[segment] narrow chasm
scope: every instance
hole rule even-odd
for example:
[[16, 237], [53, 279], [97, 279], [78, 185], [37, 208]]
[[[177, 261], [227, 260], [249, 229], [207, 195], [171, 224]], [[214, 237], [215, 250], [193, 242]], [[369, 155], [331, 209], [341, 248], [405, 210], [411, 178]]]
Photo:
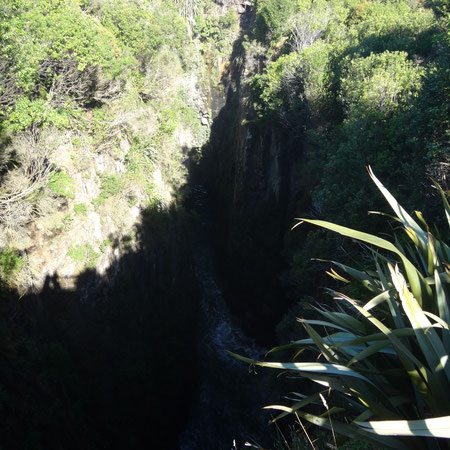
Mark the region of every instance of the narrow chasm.
[[[270, 415], [260, 410], [269, 400], [266, 388], [271, 382], [269, 377], [255, 368], [245, 371], [242, 363], [227, 352], [243, 355], [259, 361], [269, 349], [265, 346], [273, 339], [274, 328], [285, 305], [283, 301], [285, 295], [279, 283], [269, 271], [281, 261], [279, 254], [272, 262], [266, 261], [255, 265], [251, 254], [256, 242], [248, 242], [244, 233], [233, 228], [240, 212], [231, 199], [239, 195], [237, 183], [241, 170], [234, 159], [241, 152], [250, 152], [252, 130], [243, 124], [248, 113], [247, 104], [248, 86], [242, 87], [258, 67], [258, 58], [247, 59], [244, 42], [254, 23], [254, 11], [247, 6], [240, 14], [240, 32], [234, 42], [231, 54], [218, 84], [210, 83], [209, 99], [213, 118], [210, 137], [200, 150], [201, 157], [198, 159], [198, 150], [194, 149], [188, 162], [190, 190], [186, 203], [187, 210], [190, 214], [190, 240], [196, 276], [200, 292], [197, 351], [199, 367], [197, 391], [188, 426], [181, 436], [181, 449], [242, 448], [251, 444], [268, 448], [274, 440], [274, 430], [268, 424]], [[244, 245], [240, 258], [248, 260], [242, 264], [234, 259], [234, 248]], [[246, 209], [252, 218], [260, 206], [248, 202]], [[266, 278], [261, 278], [261, 267], [266, 272]], [[272, 298], [272, 304], [268, 304], [267, 298]], [[275, 240], [270, 245], [280, 244]], [[257, 299], [260, 307], [255, 307]]]
[[[273, 441], [273, 431], [268, 425], [269, 414], [261, 413], [261, 409], [268, 400], [264, 387], [270, 379], [255, 369], [244, 370], [243, 364], [227, 352], [232, 352], [260, 360], [268, 350], [265, 346], [267, 340], [262, 339], [264, 324], [260, 327], [244, 326], [244, 317], [231, 300], [240, 289], [236, 286], [230, 287], [229, 278], [231, 274], [223, 263], [226, 256], [220, 238], [222, 231], [218, 225], [220, 218], [219, 211], [227, 206], [220, 200], [220, 188], [211, 181], [227, 176], [226, 184], [233, 184], [233, 177], [222, 173], [213, 160], [222, 157], [221, 152], [233, 153], [231, 147], [226, 150], [226, 145], [239, 145], [236, 141], [222, 140], [224, 135], [243, 132], [234, 128], [230, 117], [238, 117], [241, 113], [240, 82], [245, 66], [244, 35], [250, 31], [254, 21], [254, 12], [245, 4], [240, 12], [240, 30], [233, 44], [229, 60], [225, 63], [218, 82], [210, 78], [208, 98], [212, 120], [210, 137], [201, 149], [192, 149], [188, 160], [190, 193], [186, 201], [186, 208], [189, 213], [190, 242], [199, 292], [199, 305], [197, 345], [198, 376], [196, 393], [189, 417], [189, 424], [180, 436], [180, 448], [186, 450], [218, 448], [242, 448], [249, 444], [270, 446]], [[247, 290], [242, 296], [250, 295]]]
[[[18, 138], [12, 131], [2, 143], [3, 154], [12, 156], [23, 139], [36, 147], [54, 145], [54, 152], [42, 156], [43, 173], [39, 173], [39, 196], [50, 195], [56, 211], [30, 217], [21, 230], [29, 240], [13, 247], [11, 228], [4, 227], [3, 256], [0, 314], [0, 410], [4, 419], [0, 429], [0, 447], [6, 449], [182, 449], [241, 448], [248, 442], [270, 444], [272, 438], [267, 416], [259, 411], [266, 402], [263, 386], [270, 379], [247, 368], [227, 351], [262, 359], [266, 349], [265, 322], [255, 327], [258, 316], [243, 327], [252, 306], [245, 310], [235, 307], [248, 296], [257, 296], [228, 281], [232, 274], [223, 263], [225, 242], [222, 238], [220, 186], [210, 182], [221, 170], [211, 161], [225, 151], [224, 145], [240, 145], [231, 141], [218, 144], [223, 134], [244, 132], [230, 118], [241, 115], [239, 84], [245, 64], [244, 34], [250, 30], [254, 17], [249, 2], [218, 2], [211, 13], [225, 30], [235, 21], [236, 27], [221, 54], [206, 39], [201, 50], [192, 46], [194, 72], [166, 81], [178, 69], [162, 48], [157, 55], [157, 66], [134, 92], [122, 91], [130, 105], [119, 104], [121, 84], [100, 87], [111, 90], [111, 99], [89, 97], [80, 112], [87, 125], [64, 135], [58, 131], [21, 130]], [[183, 159], [188, 173], [186, 183], [179, 182], [176, 163], [169, 158]], [[6, 200], [16, 198], [7, 191], [9, 165], [1, 166]], [[193, 91], [186, 100], [169, 98], [178, 89]], [[7, 274], [4, 263], [11, 254], [13, 269]], [[172, 154], [157, 154], [166, 145], [174, 147]], [[65, 81], [66, 73], [53, 80], [52, 88]], [[178, 118], [179, 108], [189, 117]], [[97, 10], [88, 8], [86, 13], [95, 15]], [[217, 181], [226, 184], [225, 173]], [[205, 72], [195, 74], [195, 65]], [[244, 270], [242, 284], [249, 272]], [[173, 156], [179, 150], [184, 157]]]
[[445, 244], [449, 206], [449, 2], [395, 0], [4, 0], [0, 9], [0, 417], [0, 450], [172, 450], [313, 449], [443, 448], [447, 442], [450, 401], [444, 394], [450, 392], [448, 317], [449, 247]]

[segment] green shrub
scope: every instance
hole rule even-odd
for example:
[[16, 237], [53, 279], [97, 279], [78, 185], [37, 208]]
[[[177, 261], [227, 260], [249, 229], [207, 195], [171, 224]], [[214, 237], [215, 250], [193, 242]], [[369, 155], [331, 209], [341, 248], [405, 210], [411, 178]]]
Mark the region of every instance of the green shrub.
[[72, 260], [78, 263], [83, 263], [84, 266], [88, 268], [95, 268], [97, 261], [101, 254], [96, 253], [91, 244], [87, 243], [85, 244], [80, 244], [70, 247], [70, 248], [67, 254]]
[[76, 204], [73, 208], [74, 212], [79, 215], [87, 216], [87, 207], [85, 203], [78, 203], [80, 204]]
[[105, 199], [120, 193], [123, 187], [123, 181], [119, 176], [115, 175], [107, 175], [102, 178], [101, 187], [101, 196]]
[[106, 199], [107, 199], [118, 194], [122, 191], [124, 184], [124, 180], [122, 177], [115, 175], [106, 175], [102, 177], [101, 186], [101, 190], [100, 195], [92, 200], [92, 203], [96, 211], [101, 206], [105, 204]]
[[45, 128], [52, 126], [60, 129], [67, 128], [70, 124], [70, 115], [68, 111], [60, 108], [54, 108], [41, 99], [33, 101], [26, 97], [20, 97], [16, 102], [14, 108], [11, 108], [8, 114], [8, 120], [4, 121], [3, 128], [10, 133], [15, 133], [27, 129], [33, 125], [41, 126]]
[[99, 246], [100, 251], [104, 254], [111, 245], [112, 244], [112, 240], [110, 238], [106, 238]]
[[49, 186], [53, 193], [59, 196], [71, 198], [71, 199], [75, 198], [75, 187], [74, 189], [73, 181], [67, 173], [62, 171], [58, 171], [50, 175], [49, 180]]
[[11, 11], [10, 16], [0, 16], [1, 44], [0, 55], [4, 58], [15, 60], [15, 70], [17, 83], [28, 92], [33, 90], [39, 79], [39, 71], [44, 60], [58, 60], [70, 55], [76, 58], [79, 70], [83, 71], [87, 66], [101, 66], [112, 75], [117, 74], [120, 69], [120, 51], [111, 32], [106, 29], [93, 17], [82, 12], [77, 2], [69, 0], [54, 2], [35, 0], [6, 0], [6, 4], [2, 7]]
[[0, 266], [2, 275], [5, 280], [8, 280], [12, 275], [20, 270], [25, 264], [24, 258], [22, 258], [17, 250], [10, 248], [6, 248], [1, 252], [0, 259]]
[[258, 40], [263, 42], [269, 39], [278, 39], [285, 30], [290, 16], [296, 9], [297, 2], [293, 0], [257, 0], [257, 11], [255, 27], [255, 33]]
[[105, 202], [105, 200], [103, 197], [99, 196], [93, 199], [92, 202], [91, 202], [94, 207], [95, 211], [97, 211], [101, 205], [102, 206]]
[[65, 230], [69, 230], [71, 227], [74, 219], [73, 218], [70, 214], [65, 214], [62, 220], [62, 223], [61, 227]]
[[155, 163], [160, 156], [151, 139], [136, 137], [132, 145], [125, 158], [127, 172], [126, 173], [126, 178], [142, 186], [146, 192], [151, 193], [153, 186], [153, 182], [149, 175], [154, 171]]
[[349, 116], [361, 118], [376, 113], [379, 117], [383, 117], [418, 94], [424, 70], [408, 60], [406, 52], [392, 52], [386, 51], [379, 54], [373, 54], [364, 58], [355, 58], [349, 61], [345, 68], [341, 77], [341, 98]]
[[98, 145], [104, 142], [107, 142], [110, 138], [109, 131], [109, 119], [113, 113], [108, 105], [106, 105], [101, 108], [97, 108], [93, 109], [93, 120], [90, 128], [91, 134], [94, 144]]
[[217, 43], [225, 39], [229, 30], [234, 30], [237, 24], [237, 19], [234, 11], [230, 9], [230, 11], [224, 16], [218, 17], [202, 15], [198, 15], [195, 19], [194, 33], [204, 42], [210, 41], [214, 41]]
[[353, 10], [358, 12], [350, 19], [355, 21], [354, 31], [367, 53], [398, 50], [405, 51], [411, 56], [415, 54], [426, 54], [431, 50], [432, 42], [432, 34], [436, 24], [434, 16], [431, 10], [415, 6], [405, 0], [395, 1], [379, 1], [362, 2], [363, 8], [358, 6]]
[[152, 58], [164, 43], [168, 42], [179, 54], [183, 54], [184, 44], [186, 37], [186, 29], [184, 21], [169, 4], [162, 8], [153, 8], [150, 1], [143, 4], [121, 0], [105, 1], [102, 6], [101, 17], [102, 24], [108, 29], [112, 31], [122, 45], [131, 50], [134, 57], [139, 60], [144, 67], [149, 64]]
[[126, 248], [132, 247], [136, 241], [136, 234], [134, 231], [130, 231], [122, 237], [122, 245]]
[[278, 112], [284, 109], [293, 111], [299, 108], [302, 103], [306, 101], [311, 112], [318, 113], [328, 94], [330, 74], [328, 70], [329, 54], [330, 46], [322, 41], [318, 41], [298, 54], [294, 52], [280, 57], [275, 61], [270, 63], [263, 74], [255, 76], [252, 80], [253, 95], [263, 107], [264, 115], [269, 111]]
[[[381, 448], [409, 448], [423, 445], [420, 441], [423, 437], [449, 437], [450, 421], [449, 413], [450, 367], [448, 359], [450, 348], [450, 299], [446, 285], [450, 284], [448, 273], [450, 249], [443, 241], [432, 235], [420, 212], [416, 212], [418, 223], [405, 211], [370, 171], [371, 177], [390, 205], [410, 242], [397, 237], [395, 244], [376, 236], [319, 220], [302, 220], [370, 245], [369, 251], [372, 256], [372, 269], [363, 271], [332, 261], [333, 266], [328, 273], [336, 280], [347, 285], [343, 292], [328, 290], [336, 301], [334, 312], [325, 307], [310, 305], [319, 317], [314, 320], [298, 319], [303, 325], [309, 337], [272, 350], [268, 353], [274, 357], [281, 352], [292, 355], [291, 359], [278, 362], [256, 362], [237, 356], [244, 361], [289, 372], [294, 377], [298, 376], [320, 384], [321, 390], [309, 396], [297, 395], [298, 401], [288, 406], [276, 405], [269, 408], [283, 411], [274, 421], [293, 413], [302, 419], [347, 437], [363, 439]], [[450, 225], [450, 207], [443, 191], [441, 190], [447, 217]], [[415, 442], [403, 441], [397, 436], [415, 436]], [[359, 299], [351, 298], [351, 292], [361, 294]], [[428, 443], [439, 449], [438, 441]]]

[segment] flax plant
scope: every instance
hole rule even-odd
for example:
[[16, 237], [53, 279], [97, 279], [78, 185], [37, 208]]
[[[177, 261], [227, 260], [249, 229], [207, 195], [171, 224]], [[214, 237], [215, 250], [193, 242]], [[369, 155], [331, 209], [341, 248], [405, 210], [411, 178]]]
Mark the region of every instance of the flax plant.
[[[363, 271], [332, 261], [333, 267], [328, 273], [335, 279], [346, 284], [356, 281], [368, 295], [365, 300], [355, 299], [343, 293], [328, 289], [335, 301], [333, 310], [312, 306], [317, 312], [317, 320], [298, 319], [303, 325], [309, 337], [272, 349], [269, 353], [276, 358], [277, 353], [291, 351], [292, 356], [288, 361], [259, 362], [237, 355], [243, 361], [288, 372], [315, 382], [320, 388], [313, 395], [292, 394], [290, 405], [271, 405], [266, 408], [282, 411], [274, 421], [293, 413], [302, 419], [348, 438], [365, 440], [380, 448], [446, 448], [450, 434], [450, 363], [448, 359], [450, 344], [450, 318], [448, 286], [450, 282], [450, 249], [442, 239], [432, 234], [421, 214], [415, 211], [417, 221], [405, 211], [369, 168], [370, 176], [392, 208], [399, 223], [408, 237], [408, 244], [403, 244], [396, 238], [394, 243], [379, 237], [320, 220], [298, 219], [356, 240], [369, 247], [372, 256], [373, 270]], [[436, 185], [441, 193], [447, 218], [450, 225], [450, 208], [444, 191]], [[320, 414], [321, 400], [325, 395], [332, 407]]]

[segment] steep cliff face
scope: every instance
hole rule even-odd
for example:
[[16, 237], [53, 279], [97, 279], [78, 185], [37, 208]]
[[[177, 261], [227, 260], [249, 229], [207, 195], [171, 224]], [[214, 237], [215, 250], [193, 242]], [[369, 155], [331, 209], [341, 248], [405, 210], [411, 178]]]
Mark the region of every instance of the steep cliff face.
[[286, 307], [279, 278], [284, 270], [281, 254], [283, 239], [292, 223], [292, 218], [307, 206], [307, 191], [301, 177], [303, 153], [303, 136], [291, 132], [276, 121], [266, 124], [256, 121], [249, 96], [249, 79], [259, 70], [264, 57], [258, 49], [244, 47], [243, 39], [236, 41], [228, 74], [227, 101], [213, 125], [204, 163], [206, 179], [212, 194], [216, 215], [216, 237], [219, 250], [223, 257], [223, 267], [228, 281], [230, 305], [251, 333], [265, 339]]
[[[207, 72], [199, 38], [190, 39], [190, 25], [171, 2], [148, 1], [137, 4], [133, 2], [22, 2], [20, 6], [6, 1], [5, 11], [13, 15], [0, 16], [0, 29], [28, 26], [26, 34], [34, 56], [39, 60], [36, 90], [23, 98], [14, 92], [17, 110], [30, 120], [10, 113], [14, 127], [5, 128], [8, 110], [0, 110], [0, 411], [4, 419], [0, 427], [0, 448], [62, 449], [139, 448], [177, 448], [177, 435], [188, 419], [172, 406], [181, 398], [189, 405], [196, 384], [197, 360], [191, 355], [196, 341], [198, 296], [187, 232], [187, 223], [180, 200], [187, 176], [184, 164], [186, 149], [201, 146], [208, 138], [205, 80]], [[81, 33], [80, 47], [93, 56], [102, 35], [117, 41], [103, 49], [127, 54], [120, 81], [109, 83], [109, 96], [100, 98], [99, 88], [82, 99], [68, 92], [53, 91], [56, 87], [84, 79], [78, 65], [69, 57], [77, 54], [73, 37], [63, 26], [77, 24], [72, 31]], [[47, 111], [68, 109], [70, 120], [46, 123]], [[84, 74], [94, 79], [104, 63], [95, 59]], [[61, 48], [61, 42], [69, 44], [56, 63], [52, 44]], [[13, 58], [4, 60], [2, 51], [2, 72], [9, 62], [11, 72], [18, 70]], [[131, 47], [137, 38], [142, 46], [133, 60]], [[179, 33], [178, 48], [174, 48], [173, 32]], [[99, 33], [87, 38], [90, 24]], [[55, 33], [42, 39], [41, 28]], [[36, 55], [38, 46], [45, 54]], [[6, 48], [4, 32], [0, 39]], [[136, 38], [131, 40], [125, 28]]]

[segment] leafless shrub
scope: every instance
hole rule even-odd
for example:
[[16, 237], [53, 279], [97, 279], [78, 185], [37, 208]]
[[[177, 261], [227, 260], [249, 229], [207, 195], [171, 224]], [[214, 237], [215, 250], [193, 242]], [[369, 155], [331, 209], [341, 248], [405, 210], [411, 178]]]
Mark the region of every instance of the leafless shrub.
[[182, 73], [181, 63], [178, 57], [175, 56], [170, 48], [164, 47], [159, 51], [155, 60], [147, 66], [143, 86], [140, 94], [157, 101], [164, 101], [173, 98], [179, 88], [179, 74]]
[[3, 229], [15, 229], [22, 228], [28, 223], [30, 219], [33, 215], [33, 205], [30, 203], [20, 198], [13, 202], [9, 203], [0, 203], [0, 215]]
[[21, 165], [23, 171], [35, 178], [37, 174], [50, 164], [50, 160], [55, 151], [62, 141], [62, 134], [57, 130], [52, 128], [39, 133], [31, 132], [24, 132], [16, 136], [11, 146], [16, 158]]
[[90, 98], [95, 82], [95, 70], [89, 66], [82, 71], [79, 70], [77, 61], [73, 58], [60, 59], [46, 58], [41, 63], [38, 73], [40, 81], [43, 85], [48, 87], [49, 93], [49, 101], [54, 107], [63, 106], [68, 99], [73, 99], [80, 103], [85, 102]]
[[97, 153], [102, 153], [112, 148], [115, 144], [118, 145], [123, 138], [129, 135], [131, 124], [136, 115], [138, 118], [141, 114], [140, 110], [134, 111], [125, 111], [119, 108], [111, 108], [111, 121], [102, 121], [98, 123], [106, 128], [105, 129], [102, 135], [101, 140], [96, 147]]
[[75, 58], [58, 59], [46, 58], [41, 64], [38, 72], [41, 83], [48, 87], [49, 93], [49, 101], [54, 107], [63, 106], [67, 100], [74, 100], [81, 105], [93, 100], [103, 103], [112, 99], [117, 98], [121, 91], [121, 82], [108, 79], [99, 68], [88, 65], [84, 70], [80, 71], [78, 67], [78, 63]]
[[64, 218], [66, 214], [63, 210], [54, 209], [47, 214], [36, 218], [35, 223], [36, 227], [31, 227], [41, 231], [43, 236], [47, 237], [53, 237], [56, 232], [58, 232], [63, 222]]
[[251, 5], [251, 0], [214, 0], [214, 4], [215, 3], [218, 5], [228, 7], [232, 6], [245, 5]]
[[118, 98], [122, 95], [123, 91], [123, 80], [109, 80], [98, 67], [95, 72], [95, 84], [94, 91], [92, 97], [95, 100], [102, 103], [107, 103]]
[[16, 137], [11, 145], [3, 155], [3, 166], [12, 161], [14, 168], [6, 172], [0, 181], [0, 227], [4, 230], [25, 226], [39, 212], [35, 202], [32, 197], [36, 192], [46, 184], [49, 174], [53, 171], [52, 156], [60, 141], [57, 130], [50, 130], [38, 136], [32, 131], [23, 132]]
[[43, 196], [37, 200], [35, 207], [35, 212], [37, 216], [46, 216], [52, 213], [57, 210], [60, 204], [60, 199], [50, 196]]
[[293, 18], [290, 28], [291, 28], [291, 46], [292, 50], [299, 53], [306, 48], [310, 46], [319, 39], [328, 26], [332, 18], [332, 10], [329, 5], [324, 11], [315, 11], [314, 9], [296, 14]]
[[7, 247], [11, 247], [17, 250], [22, 251], [34, 245], [28, 229], [25, 224], [24, 226], [17, 227], [13, 228], [2, 228], [0, 235], [0, 247], [3, 248]]

